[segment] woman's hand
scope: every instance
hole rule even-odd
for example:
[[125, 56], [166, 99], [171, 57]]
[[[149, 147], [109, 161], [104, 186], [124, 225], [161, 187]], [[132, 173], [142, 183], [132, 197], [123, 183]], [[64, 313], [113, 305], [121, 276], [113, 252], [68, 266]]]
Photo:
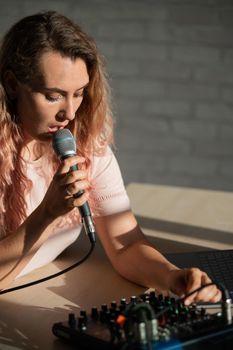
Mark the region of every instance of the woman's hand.
[[[84, 170], [80, 170], [70, 171], [71, 166], [83, 164], [85, 162], [85, 158], [77, 156], [73, 156], [62, 161], [55, 174], [53, 178], [42, 202], [46, 214], [50, 219], [54, 219], [71, 211], [75, 207], [82, 206], [86, 202], [88, 198], [88, 194], [87, 190], [90, 185], [87, 179], [87, 172]], [[78, 197], [76, 199], [72, 196], [80, 191], [86, 191]]]
[[[206, 273], [197, 268], [190, 268], [188, 269], [178, 270], [180, 269], [171, 270], [169, 274], [169, 281], [170, 291], [179, 296], [183, 297], [189, 293], [200, 287], [204, 285], [212, 282]], [[187, 305], [194, 302], [214, 302], [212, 303], [218, 302], [221, 298], [221, 292], [215, 285], [211, 285], [202, 289], [186, 298], [184, 302]]]

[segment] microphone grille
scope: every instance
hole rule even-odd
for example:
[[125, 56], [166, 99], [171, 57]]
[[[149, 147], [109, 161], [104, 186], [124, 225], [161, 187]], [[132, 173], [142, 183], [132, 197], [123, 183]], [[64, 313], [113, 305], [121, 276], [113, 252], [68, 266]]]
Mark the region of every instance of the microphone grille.
[[60, 158], [64, 158], [68, 156], [72, 156], [76, 154], [76, 144], [73, 136], [69, 129], [59, 129], [53, 136], [52, 144], [55, 152], [58, 156]]

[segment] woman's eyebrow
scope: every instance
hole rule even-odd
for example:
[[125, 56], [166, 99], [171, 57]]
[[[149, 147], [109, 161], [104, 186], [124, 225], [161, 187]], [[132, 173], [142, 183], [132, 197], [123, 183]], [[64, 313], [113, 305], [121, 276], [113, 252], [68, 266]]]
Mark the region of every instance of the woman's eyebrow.
[[[50, 87], [52, 88], [46, 87], [41, 88], [45, 91], [51, 92], [55, 92], [59, 93], [64, 94], [68, 91], [66, 91], [56, 87]], [[83, 86], [79, 88], [76, 90], [74, 91], [79, 91], [87, 87], [89, 83], [89, 82], [87, 83]]]

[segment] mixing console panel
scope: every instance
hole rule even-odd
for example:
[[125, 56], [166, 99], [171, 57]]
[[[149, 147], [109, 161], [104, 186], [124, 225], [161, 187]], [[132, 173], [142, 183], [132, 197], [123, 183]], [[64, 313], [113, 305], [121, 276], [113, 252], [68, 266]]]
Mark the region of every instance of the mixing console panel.
[[185, 306], [182, 302], [169, 297], [164, 297], [151, 292], [142, 295], [138, 297], [132, 296], [130, 300], [123, 298], [118, 303], [113, 300], [110, 305], [104, 304], [99, 308], [93, 307], [89, 315], [85, 310], [81, 310], [79, 315], [69, 314], [67, 321], [55, 323], [52, 329], [53, 333], [58, 337], [75, 345], [75, 349], [86, 350], [158, 350], [162, 349], [171, 350], [186, 349], [190, 350], [199, 349], [233, 350], [233, 327], [231, 323], [227, 323], [221, 313], [208, 313], [205, 308], [200, 308], [195, 305]]

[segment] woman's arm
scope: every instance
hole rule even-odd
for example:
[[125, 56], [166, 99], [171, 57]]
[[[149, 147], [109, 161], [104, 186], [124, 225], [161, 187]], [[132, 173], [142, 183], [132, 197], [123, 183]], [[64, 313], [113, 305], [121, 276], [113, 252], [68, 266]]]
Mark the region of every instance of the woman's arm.
[[[182, 270], [172, 264], [148, 242], [141, 230], [131, 210], [103, 217], [97, 217], [95, 220], [98, 234], [107, 254], [115, 269], [124, 277], [138, 284], [148, 287], [154, 287], [157, 291], [166, 292], [170, 291], [180, 296], [185, 294], [206, 283], [211, 282], [206, 274], [198, 269], [188, 269]], [[214, 285], [203, 290], [187, 299], [186, 303], [201, 300], [214, 302], [219, 300], [221, 293]]]
[[43, 244], [52, 233], [56, 224], [57, 220], [51, 219], [49, 217], [45, 212], [43, 204], [40, 204], [32, 213], [17, 230], [17, 231], [7, 236], [0, 241], [0, 289], [6, 288], [16, 277], [23, 269], [42, 244]]
[[82, 189], [86, 189], [90, 184], [86, 179], [87, 174], [80, 170], [70, 173], [69, 170], [72, 165], [81, 163], [86, 160], [81, 157], [73, 157], [65, 160], [61, 163], [41, 203], [19, 227], [15, 232], [9, 234], [0, 241], [0, 289], [6, 288], [23, 269], [44, 242], [53, 234], [54, 230], [62, 217], [67, 214], [77, 206], [84, 204], [88, 197], [87, 192], [78, 198], [74, 198], [66, 193], [68, 188], [71, 193], [76, 193]]
[[107, 254], [115, 269], [124, 277], [136, 283], [149, 287], [154, 287], [165, 290], [168, 290], [168, 281], [164, 278], [171, 269], [175, 269], [176, 267], [168, 262], [146, 239], [137, 223], [135, 218], [131, 211], [126, 211], [121, 213], [103, 217], [99, 217], [95, 219], [98, 234]]

